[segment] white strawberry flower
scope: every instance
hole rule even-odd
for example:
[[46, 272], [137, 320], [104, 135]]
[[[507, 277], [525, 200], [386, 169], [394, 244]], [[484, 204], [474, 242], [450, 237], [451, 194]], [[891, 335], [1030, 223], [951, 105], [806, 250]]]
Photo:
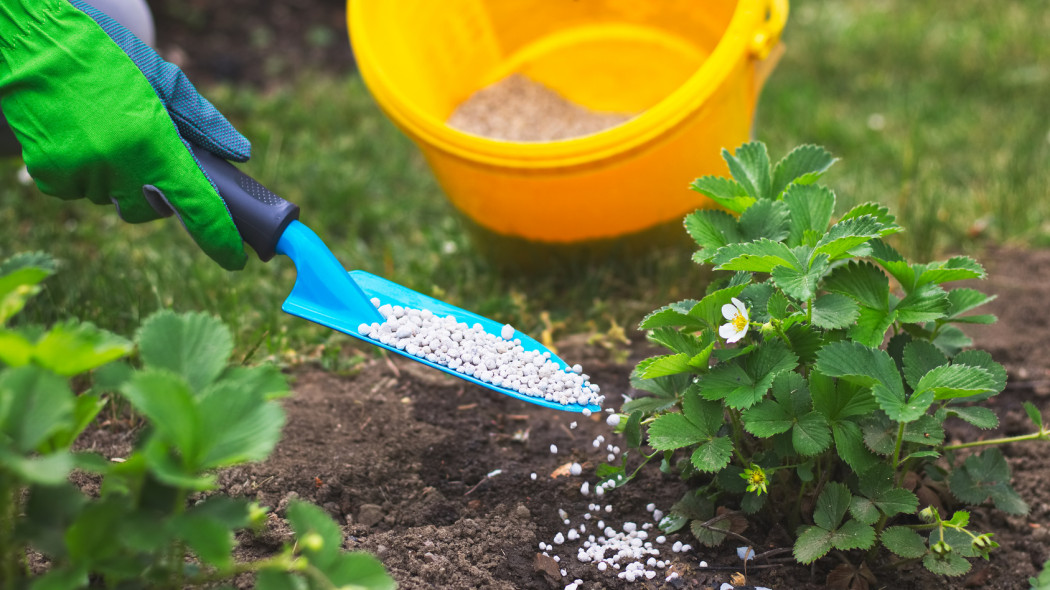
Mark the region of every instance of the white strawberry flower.
[[750, 321], [747, 308], [738, 298], [731, 298], [732, 304], [724, 304], [722, 308], [723, 317], [730, 322], [720, 326], [719, 331], [719, 335], [729, 343], [734, 343], [740, 340], [747, 333]]

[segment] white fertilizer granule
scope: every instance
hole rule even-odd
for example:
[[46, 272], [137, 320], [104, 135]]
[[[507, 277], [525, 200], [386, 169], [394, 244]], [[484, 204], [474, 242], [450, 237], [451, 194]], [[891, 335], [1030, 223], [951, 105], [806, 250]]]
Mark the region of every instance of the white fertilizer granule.
[[559, 404], [600, 405], [604, 400], [597, 385], [590, 383], [587, 375], [562, 367], [552, 360], [549, 352], [525, 350], [519, 339], [511, 339], [515, 333], [513, 326], [503, 325], [500, 337], [486, 332], [479, 322], [470, 326], [451, 315], [441, 316], [427, 310], [379, 304], [379, 300], [373, 297], [372, 302], [385, 319], [384, 323], [360, 324], [357, 331], [363, 336], [434, 364], [440, 365], [488, 384]]

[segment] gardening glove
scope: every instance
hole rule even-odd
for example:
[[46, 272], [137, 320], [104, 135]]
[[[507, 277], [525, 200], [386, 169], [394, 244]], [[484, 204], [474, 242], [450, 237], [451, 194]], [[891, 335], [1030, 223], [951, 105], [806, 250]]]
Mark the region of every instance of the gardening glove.
[[190, 141], [227, 160], [246, 161], [250, 154], [250, 143], [197, 91], [179, 68], [167, 62], [117, 22], [80, 0], [1, 0], [0, 5], [0, 105], [22, 147], [25, 165], [41, 191], [66, 199], [85, 197], [98, 204], [115, 204], [119, 214], [126, 222], [140, 223], [175, 213], [199, 246], [225, 269], [243, 269], [246, 257], [241, 237], [216, 187], [189, 150]]

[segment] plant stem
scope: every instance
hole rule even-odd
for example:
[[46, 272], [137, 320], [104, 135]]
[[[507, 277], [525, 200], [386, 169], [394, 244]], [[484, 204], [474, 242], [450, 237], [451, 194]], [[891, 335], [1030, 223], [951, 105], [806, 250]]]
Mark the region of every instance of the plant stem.
[[895, 446], [892, 465], [895, 473], [898, 471], [900, 456], [903, 442], [903, 437], [905, 430], [905, 423], [901, 422], [899, 425]]
[[975, 441], [944, 446], [942, 449], [947, 451], [980, 446], [990, 445], [1007, 444], [1015, 442], [1021, 442], [1037, 440], [1050, 440], [1050, 430], [1046, 429], [1041, 429], [1040, 431], [1028, 434], [980, 441]]

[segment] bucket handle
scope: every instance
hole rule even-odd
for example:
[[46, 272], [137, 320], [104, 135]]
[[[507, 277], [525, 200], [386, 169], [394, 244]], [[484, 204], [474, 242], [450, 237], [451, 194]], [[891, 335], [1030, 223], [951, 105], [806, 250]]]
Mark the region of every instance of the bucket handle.
[[759, 60], [765, 60], [779, 43], [781, 34], [786, 24], [789, 8], [789, 0], [770, 0], [766, 10], [766, 18], [754, 33], [749, 48], [752, 55]]

